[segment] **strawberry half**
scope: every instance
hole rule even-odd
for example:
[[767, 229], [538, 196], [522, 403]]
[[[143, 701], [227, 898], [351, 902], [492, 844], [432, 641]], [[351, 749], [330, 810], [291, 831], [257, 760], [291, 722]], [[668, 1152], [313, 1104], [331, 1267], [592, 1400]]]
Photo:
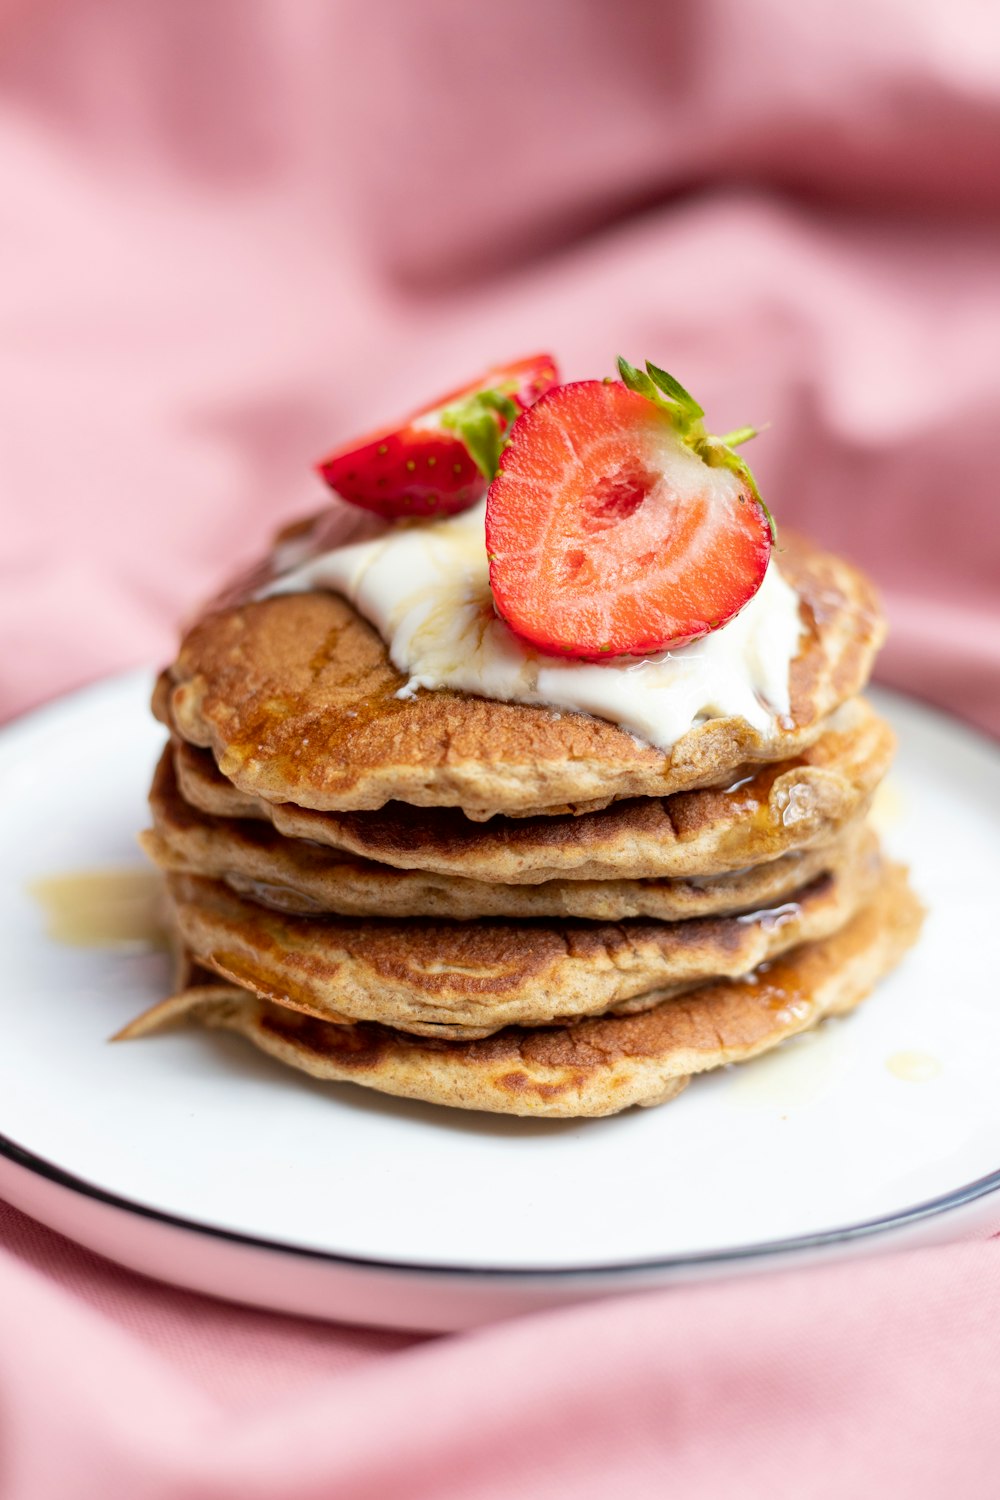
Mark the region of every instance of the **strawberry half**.
[[499, 367], [415, 413], [397, 427], [388, 427], [334, 451], [316, 465], [318, 472], [342, 499], [391, 519], [407, 516], [442, 516], [462, 511], [481, 499], [496, 471], [507, 432], [514, 419], [559, 380], [553, 357], [542, 354]]
[[755, 434], [749, 427], [720, 439], [705, 433], [702, 409], [671, 376], [650, 363], [643, 372], [620, 360], [621, 382], [582, 380], [552, 390], [515, 421], [487, 499], [486, 531], [492, 589], [498, 613], [518, 635], [540, 649], [586, 659], [654, 653], [686, 644], [727, 623], [751, 599], [764, 579], [773, 539], [773, 524], [747, 466], [731, 447]]

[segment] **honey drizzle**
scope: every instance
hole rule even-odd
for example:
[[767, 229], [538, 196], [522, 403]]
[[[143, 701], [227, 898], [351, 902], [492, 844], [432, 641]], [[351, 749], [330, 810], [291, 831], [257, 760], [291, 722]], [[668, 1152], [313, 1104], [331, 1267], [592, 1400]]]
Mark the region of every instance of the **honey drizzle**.
[[31, 881], [27, 889], [44, 913], [47, 935], [55, 941], [74, 947], [134, 951], [164, 950], [168, 945], [162, 917], [163, 879], [157, 871], [138, 866], [122, 866], [69, 871]]
[[915, 1050], [900, 1050], [886, 1059], [886, 1067], [894, 1076], [906, 1082], [926, 1082], [938, 1076], [942, 1071], [942, 1065], [939, 1059], [930, 1054]]

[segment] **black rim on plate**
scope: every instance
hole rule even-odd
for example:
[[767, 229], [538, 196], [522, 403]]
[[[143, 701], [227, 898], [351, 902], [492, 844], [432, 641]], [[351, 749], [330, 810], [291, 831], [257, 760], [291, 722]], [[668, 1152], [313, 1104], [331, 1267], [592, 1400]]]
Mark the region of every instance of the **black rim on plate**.
[[720, 1265], [821, 1248], [870, 1237], [931, 1219], [981, 1199], [1000, 1188], [1000, 1169], [952, 1192], [891, 1214], [848, 1226], [790, 1238], [661, 1258], [568, 1267], [530, 1267], [470, 1266], [390, 1260], [310, 1248], [221, 1228], [156, 1209], [107, 1191], [69, 1173], [0, 1135], [0, 1157], [59, 1186], [115, 1209], [179, 1229], [254, 1249], [371, 1271], [440, 1277], [480, 1278], [529, 1281], [561, 1281], [574, 1278], [613, 1278], [628, 1274]]

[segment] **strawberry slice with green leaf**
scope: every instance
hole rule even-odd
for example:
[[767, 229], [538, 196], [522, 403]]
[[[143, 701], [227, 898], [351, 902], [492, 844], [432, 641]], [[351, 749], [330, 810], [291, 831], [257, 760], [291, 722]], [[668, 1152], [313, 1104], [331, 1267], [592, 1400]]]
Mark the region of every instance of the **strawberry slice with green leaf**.
[[460, 512], [480, 500], [496, 472], [508, 433], [515, 418], [559, 380], [553, 357], [543, 353], [495, 369], [415, 413], [396, 426], [386, 428], [332, 452], [315, 467], [342, 499], [387, 518], [443, 516]]
[[499, 614], [519, 636], [541, 650], [592, 660], [619, 655], [644, 655], [682, 646], [726, 624], [749, 602], [763, 581], [774, 539], [773, 522], [747, 465], [733, 448], [756, 434], [748, 427], [719, 439], [705, 430], [703, 409], [673, 377], [649, 362], [642, 371], [619, 359], [620, 381], [581, 381], [553, 389], [514, 422], [488, 495], [486, 529], [492, 591]]

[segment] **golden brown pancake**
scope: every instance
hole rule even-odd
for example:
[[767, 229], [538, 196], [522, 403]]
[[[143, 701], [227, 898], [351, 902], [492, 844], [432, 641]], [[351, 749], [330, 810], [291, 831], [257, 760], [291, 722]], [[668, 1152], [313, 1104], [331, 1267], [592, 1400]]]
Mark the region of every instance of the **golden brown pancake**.
[[303, 914], [326, 912], [344, 916], [435, 917], [462, 920], [491, 916], [528, 918], [571, 917], [611, 922], [638, 917], [667, 921], [746, 911], [779, 903], [823, 873], [843, 866], [857, 846], [862, 827], [856, 820], [835, 840], [736, 872], [703, 879], [645, 880], [555, 880], [533, 885], [516, 885], [394, 868], [283, 835], [259, 820], [216, 817], [193, 808], [180, 796], [169, 746], [155, 773], [150, 802], [155, 828], [141, 836], [142, 848], [164, 870], [200, 875], [225, 882], [236, 892], [278, 910]]
[[168, 875], [167, 884], [179, 938], [204, 967], [269, 999], [325, 1019], [371, 1020], [424, 1035], [485, 1035], [511, 1024], [529, 1025], [653, 1004], [663, 993], [717, 976], [739, 976], [799, 943], [823, 938], [844, 924], [877, 887], [883, 870], [873, 834], [853, 861], [809, 885], [779, 907], [742, 915], [675, 922], [632, 921], [616, 924], [564, 920], [449, 922], [426, 919], [373, 919], [290, 915], [261, 907], [218, 882], [191, 875]]
[[190, 744], [211, 748], [223, 774], [249, 796], [321, 811], [377, 809], [394, 800], [422, 806], [459, 807], [472, 819], [594, 809], [618, 798], [655, 797], [723, 782], [743, 765], [788, 760], [816, 741], [826, 717], [863, 687], [885, 631], [874, 588], [858, 570], [807, 543], [784, 536], [776, 565], [800, 594], [804, 635], [790, 672], [791, 715], [770, 733], [761, 733], [742, 719], [716, 718], [696, 725], [666, 753], [641, 743], [613, 723], [587, 716], [441, 690], [399, 698], [405, 679], [392, 665], [380, 636], [340, 596], [325, 592], [282, 595], [217, 610], [188, 631], [176, 662], [160, 683], [155, 700], [156, 713]]
[[173, 752], [178, 784], [185, 800], [205, 813], [232, 818], [267, 818], [281, 834], [318, 843], [386, 865], [509, 885], [566, 879], [585, 880], [705, 878], [738, 870], [831, 840], [865, 811], [892, 758], [896, 738], [863, 698], [856, 698], [843, 705], [826, 723], [820, 737], [794, 760], [760, 769], [728, 787], [616, 802], [604, 810], [578, 816], [498, 818], [478, 824], [454, 809], [422, 809], [395, 801], [377, 812], [323, 813], [265, 801], [238, 790], [220, 774], [210, 754], [178, 741]]
[[634, 1105], [656, 1105], [677, 1095], [693, 1074], [754, 1057], [829, 1015], [849, 1012], [898, 961], [917, 936], [923, 914], [899, 867], [886, 870], [877, 895], [843, 928], [823, 940], [801, 946], [745, 979], [712, 982], [636, 1015], [585, 1020], [573, 1025], [531, 1029], [509, 1027], [480, 1041], [429, 1040], [376, 1024], [335, 1025], [272, 1003], [238, 987], [211, 983], [197, 985], [153, 1008], [119, 1033], [122, 1038], [141, 1037], [187, 1018], [242, 1034], [274, 1057], [317, 1078], [353, 1082], [388, 1093], [444, 1105], [536, 1117], [604, 1116]]

